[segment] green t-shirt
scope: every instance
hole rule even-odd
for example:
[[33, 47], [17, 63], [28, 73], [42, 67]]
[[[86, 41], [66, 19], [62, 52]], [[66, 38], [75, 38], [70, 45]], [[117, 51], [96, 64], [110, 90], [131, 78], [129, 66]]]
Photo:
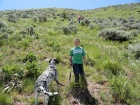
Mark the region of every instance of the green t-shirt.
[[81, 47], [75, 47], [70, 50], [70, 54], [68, 55], [72, 56], [72, 62], [75, 64], [83, 64], [83, 56], [85, 56], [86, 55], [84, 49]]

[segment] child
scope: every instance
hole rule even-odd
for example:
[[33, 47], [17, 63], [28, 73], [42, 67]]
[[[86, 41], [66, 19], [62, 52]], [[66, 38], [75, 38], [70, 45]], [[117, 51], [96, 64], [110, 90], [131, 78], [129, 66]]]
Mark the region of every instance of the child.
[[85, 58], [85, 54], [86, 55], [84, 50], [81, 46], [80, 48], [80, 40], [77, 38], [75, 38], [74, 41], [75, 48], [74, 46], [70, 51], [69, 56], [70, 54], [70, 64], [73, 68], [73, 70], [75, 78], [75, 83], [78, 84], [79, 82], [79, 76], [80, 74], [83, 83], [86, 83], [84, 73], [83, 67], [83, 63], [86, 64]]

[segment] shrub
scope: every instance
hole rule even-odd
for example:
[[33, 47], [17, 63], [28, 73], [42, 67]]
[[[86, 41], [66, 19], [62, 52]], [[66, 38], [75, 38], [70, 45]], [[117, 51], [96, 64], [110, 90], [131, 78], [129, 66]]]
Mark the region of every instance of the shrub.
[[119, 22], [120, 20], [122, 24], [127, 23], [127, 20], [123, 18], [119, 18]]
[[63, 33], [66, 34], [76, 34], [77, 32], [77, 27], [74, 25], [70, 25], [66, 26], [63, 26]]
[[70, 32], [70, 30], [68, 26], [63, 26], [63, 33], [65, 34], [69, 34]]
[[4, 40], [0, 40], [0, 47], [4, 45], [5, 43], [5, 41]]
[[7, 29], [5, 27], [0, 29], [1, 33], [3, 33], [7, 31]]
[[93, 27], [95, 26], [91, 23], [87, 26], [91, 29], [95, 28]]
[[3, 39], [8, 39], [9, 37], [13, 32], [13, 30], [4, 28], [1, 28], [0, 31], [1, 31], [0, 38]]
[[40, 15], [38, 16], [39, 22], [46, 22], [47, 21], [46, 16], [47, 15]]
[[3, 15], [3, 13], [0, 13], [0, 19]]
[[61, 15], [62, 18], [66, 19], [68, 17], [66, 13], [64, 11]]
[[118, 30], [124, 30], [124, 31], [128, 30], [128, 28], [124, 26], [121, 26], [116, 28]]
[[2, 36], [0, 36], [1, 39], [8, 39], [9, 37], [9, 35], [7, 34], [2, 34]]
[[107, 40], [120, 41], [120, 42], [129, 40], [131, 37], [131, 33], [120, 30], [117, 30], [113, 28], [111, 29], [106, 28], [108, 29], [105, 29], [99, 32], [98, 35], [99, 36], [103, 37]]
[[10, 80], [12, 75], [18, 72], [19, 72], [19, 67], [18, 67], [14, 65], [7, 65], [9, 64], [5, 65], [2, 67], [2, 72], [4, 75], [3, 80], [5, 81], [9, 81]]
[[32, 63], [33, 61], [37, 61], [37, 57], [33, 54], [32, 53], [28, 53], [23, 59], [23, 63], [30, 62]]
[[27, 13], [23, 12], [22, 14], [21, 12], [21, 17], [23, 18], [27, 18]]
[[35, 15], [33, 18], [34, 23], [35, 22], [39, 21], [38, 20], [38, 19]]
[[25, 67], [25, 72], [24, 70], [25, 74], [24, 74], [26, 78], [34, 78], [35, 77], [36, 79], [39, 73], [38, 72], [38, 63], [34, 61], [32, 63], [30, 62], [26, 62]]
[[23, 29], [19, 31], [20, 34], [24, 37], [25, 37], [27, 33], [25, 29]]
[[14, 33], [14, 30], [12, 28], [8, 28], [10, 29], [7, 29], [7, 33], [10, 34]]
[[7, 21], [8, 20], [10, 22], [16, 23], [17, 22], [17, 18], [15, 14], [9, 14], [8, 17]]
[[131, 32], [132, 36], [136, 36], [134, 37], [138, 36], [139, 33], [140, 35], [140, 30], [132, 30]]
[[32, 25], [27, 27], [27, 32], [29, 35], [33, 35], [35, 32], [34, 31], [34, 27]]
[[76, 34], [77, 30], [77, 27], [74, 25], [69, 25], [70, 33], [72, 34]]
[[130, 26], [132, 30], [133, 29], [139, 29], [140, 31], [140, 23], [136, 23]]
[[38, 67], [37, 58], [33, 53], [29, 53], [23, 58], [23, 62], [25, 63], [25, 77], [29, 78], [36, 77], [37, 77], [38, 72], [37, 74]]
[[132, 22], [136, 22], [135, 21], [134, 17], [130, 17], [129, 16], [128, 21]]
[[0, 21], [0, 29], [7, 27], [7, 23], [3, 21]]
[[64, 21], [65, 19], [61, 17], [60, 20], [60, 21]]
[[75, 25], [77, 23], [73, 20], [72, 19], [69, 23], [69, 25]]
[[138, 59], [140, 59], [140, 43], [136, 44], [132, 46], [129, 47], [130, 50], [132, 50], [132, 54], [133, 53], [135, 58]]
[[117, 20], [115, 20], [111, 23], [114, 23], [112, 25], [116, 27], [117, 26], [122, 26], [121, 22]]
[[87, 25], [87, 27], [90, 23], [91, 22], [87, 19], [83, 19], [81, 22], [82, 27], [83, 26]]

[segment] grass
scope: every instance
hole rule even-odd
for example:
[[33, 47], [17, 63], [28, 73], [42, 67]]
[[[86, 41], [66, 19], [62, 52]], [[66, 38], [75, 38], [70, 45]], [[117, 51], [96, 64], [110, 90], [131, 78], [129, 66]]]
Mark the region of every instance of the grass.
[[9, 96], [5, 94], [1, 94], [0, 97], [0, 104], [3, 105], [11, 105], [13, 101]]
[[[21, 94], [16, 93], [10, 94], [12, 98], [6, 103], [12, 103], [15, 97], [19, 95], [22, 96], [18, 100], [34, 104], [34, 98], [33, 94], [36, 77], [29, 77], [25, 74], [32, 71], [31, 70], [37, 71], [38, 75], [42, 73], [46, 68], [48, 64], [47, 60], [54, 57], [59, 59], [60, 62], [57, 67], [59, 74], [59, 81], [65, 84], [67, 84], [69, 73], [72, 70], [69, 65], [69, 50], [74, 46], [73, 41], [77, 36], [81, 41], [81, 46], [85, 49], [86, 53], [87, 64], [84, 68], [87, 82], [104, 86], [107, 82], [109, 88], [110, 94], [112, 98], [106, 100], [106, 94], [102, 89], [99, 94], [92, 96], [95, 97], [99, 95], [99, 100], [107, 104], [113, 104], [111, 103], [120, 104], [138, 104], [139, 102], [140, 93], [137, 92], [140, 88], [140, 78], [139, 76], [140, 60], [135, 58], [129, 49], [129, 47], [139, 43], [140, 39], [140, 34], [139, 29], [133, 29], [132, 25], [136, 23], [140, 23], [139, 19], [140, 15], [137, 11], [140, 9], [139, 3], [135, 4], [121, 5], [105, 7], [92, 10], [84, 10], [62, 9], [58, 8], [48, 9], [50, 8], [31, 10], [35, 12], [31, 15], [28, 10], [23, 11], [21, 10], [17, 10], [18, 13], [22, 15], [22, 12], [26, 13], [31, 17], [25, 18], [19, 17], [19, 20], [15, 23], [10, 22], [6, 19], [8, 15], [6, 11], [0, 11], [2, 15], [1, 20], [7, 23], [7, 27], [0, 28], [0, 77], [0, 81], [2, 81], [0, 88], [1, 92], [3, 89], [3, 85], [5, 85], [8, 81], [2, 79], [4, 76], [2, 68], [8, 65], [6, 69], [7, 71], [16, 66], [20, 69], [17, 71], [24, 71], [20, 79], [22, 80], [23, 90]], [[124, 31], [132, 33], [135, 31], [137, 35], [131, 39], [123, 42], [115, 41], [108, 40], [98, 36], [98, 33], [107, 28], [114, 28], [118, 30], [118, 27]], [[58, 100], [58, 104], [65, 105], [65, 103], [69, 104], [70, 99], [66, 97], [69, 92], [73, 86], [74, 76], [72, 72], [71, 84], [66, 87], [60, 87], [60, 91], [62, 94], [58, 97], [53, 97], [50, 101], [54, 103]], [[89, 25], [82, 26], [82, 25], [78, 23], [77, 16], [81, 13], [93, 26], [93, 28]], [[44, 13], [48, 13], [46, 16], [46, 22], [34, 22], [32, 17], [37, 16]], [[36, 57], [37, 59], [34, 64], [30, 61], [31, 62], [23, 62], [23, 59], [28, 56], [31, 52], [35, 58]], [[69, 26], [70, 23], [74, 29], [77, 28], [77, 31], [71, 30], [70, 33], [65, 33], [64, 35], [63, 28], [65, 26]], [[72, 17], [70, 22], [67, 18], [65, 19], [62, 15], [64, 12]], [[4, 95], [0, 97], [0, 102], [4, 103], [7, 96], [5, 93]], [[31, 95], [29, 100], [24, 98], [29, 94]], [[30, 30], [33, 35], [28, 32], [30, 28], [28, 27], [33, 27], [33, 30]], [[55, 92], [55, 84], [50, 85]], [[5, 36], [8, 35], [8, 38], [4, 38], [1, 36]], [[125, 30], [122, 29], [121, 26], [125, 26]], [[12, 14], [13, 12], [9, 10], [8, 13]], [[15, 73], [12, 71], [8, 71], [12, 74]]]

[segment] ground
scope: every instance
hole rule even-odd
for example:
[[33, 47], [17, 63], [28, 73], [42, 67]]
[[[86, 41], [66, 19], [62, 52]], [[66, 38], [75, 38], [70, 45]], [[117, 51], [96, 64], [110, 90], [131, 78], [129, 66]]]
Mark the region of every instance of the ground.
[[88, 82], [88, 86], [87, 89], [83, 90], [81, 89], [79, 93], [75, 93], [73, 92], [78, 90], [73, 89], [70, 93], [68, 97], [70, 105], [106, 105], [103, 103], [107, 103], [105, 104], [107, 105], [110, 99], [111, 99], [111, 95], [109, 91], [108, 84], [106, 82], [102, 84], [97, 83], [93, 82]]
[[[88, 84], [87, 88], [84, 89], [82, 88], [73, 87], [68, 93], [66, 96], [67, 100], [68, 98], [69, 104], [70, 105], [109, 105], [110, 99], [111, 101], [111, 96], [107, 82], [99, 83], [89, 81], [87, 82]], [[18, 96], [17, 95], [14, 99], [14, 101], [13, 105], [28, 105], [29, 99], [34, 97], [34, 93], [30, 94], [22, 94]], [[21, 98], [25, 101], [24, 102], [20, 102], [22, 101], [18, 99], [22, 99]], [[39, 105], [43, 105], [43, 100], [42, 101]], [[43, 99], [43, 97], [41, 98]]]

